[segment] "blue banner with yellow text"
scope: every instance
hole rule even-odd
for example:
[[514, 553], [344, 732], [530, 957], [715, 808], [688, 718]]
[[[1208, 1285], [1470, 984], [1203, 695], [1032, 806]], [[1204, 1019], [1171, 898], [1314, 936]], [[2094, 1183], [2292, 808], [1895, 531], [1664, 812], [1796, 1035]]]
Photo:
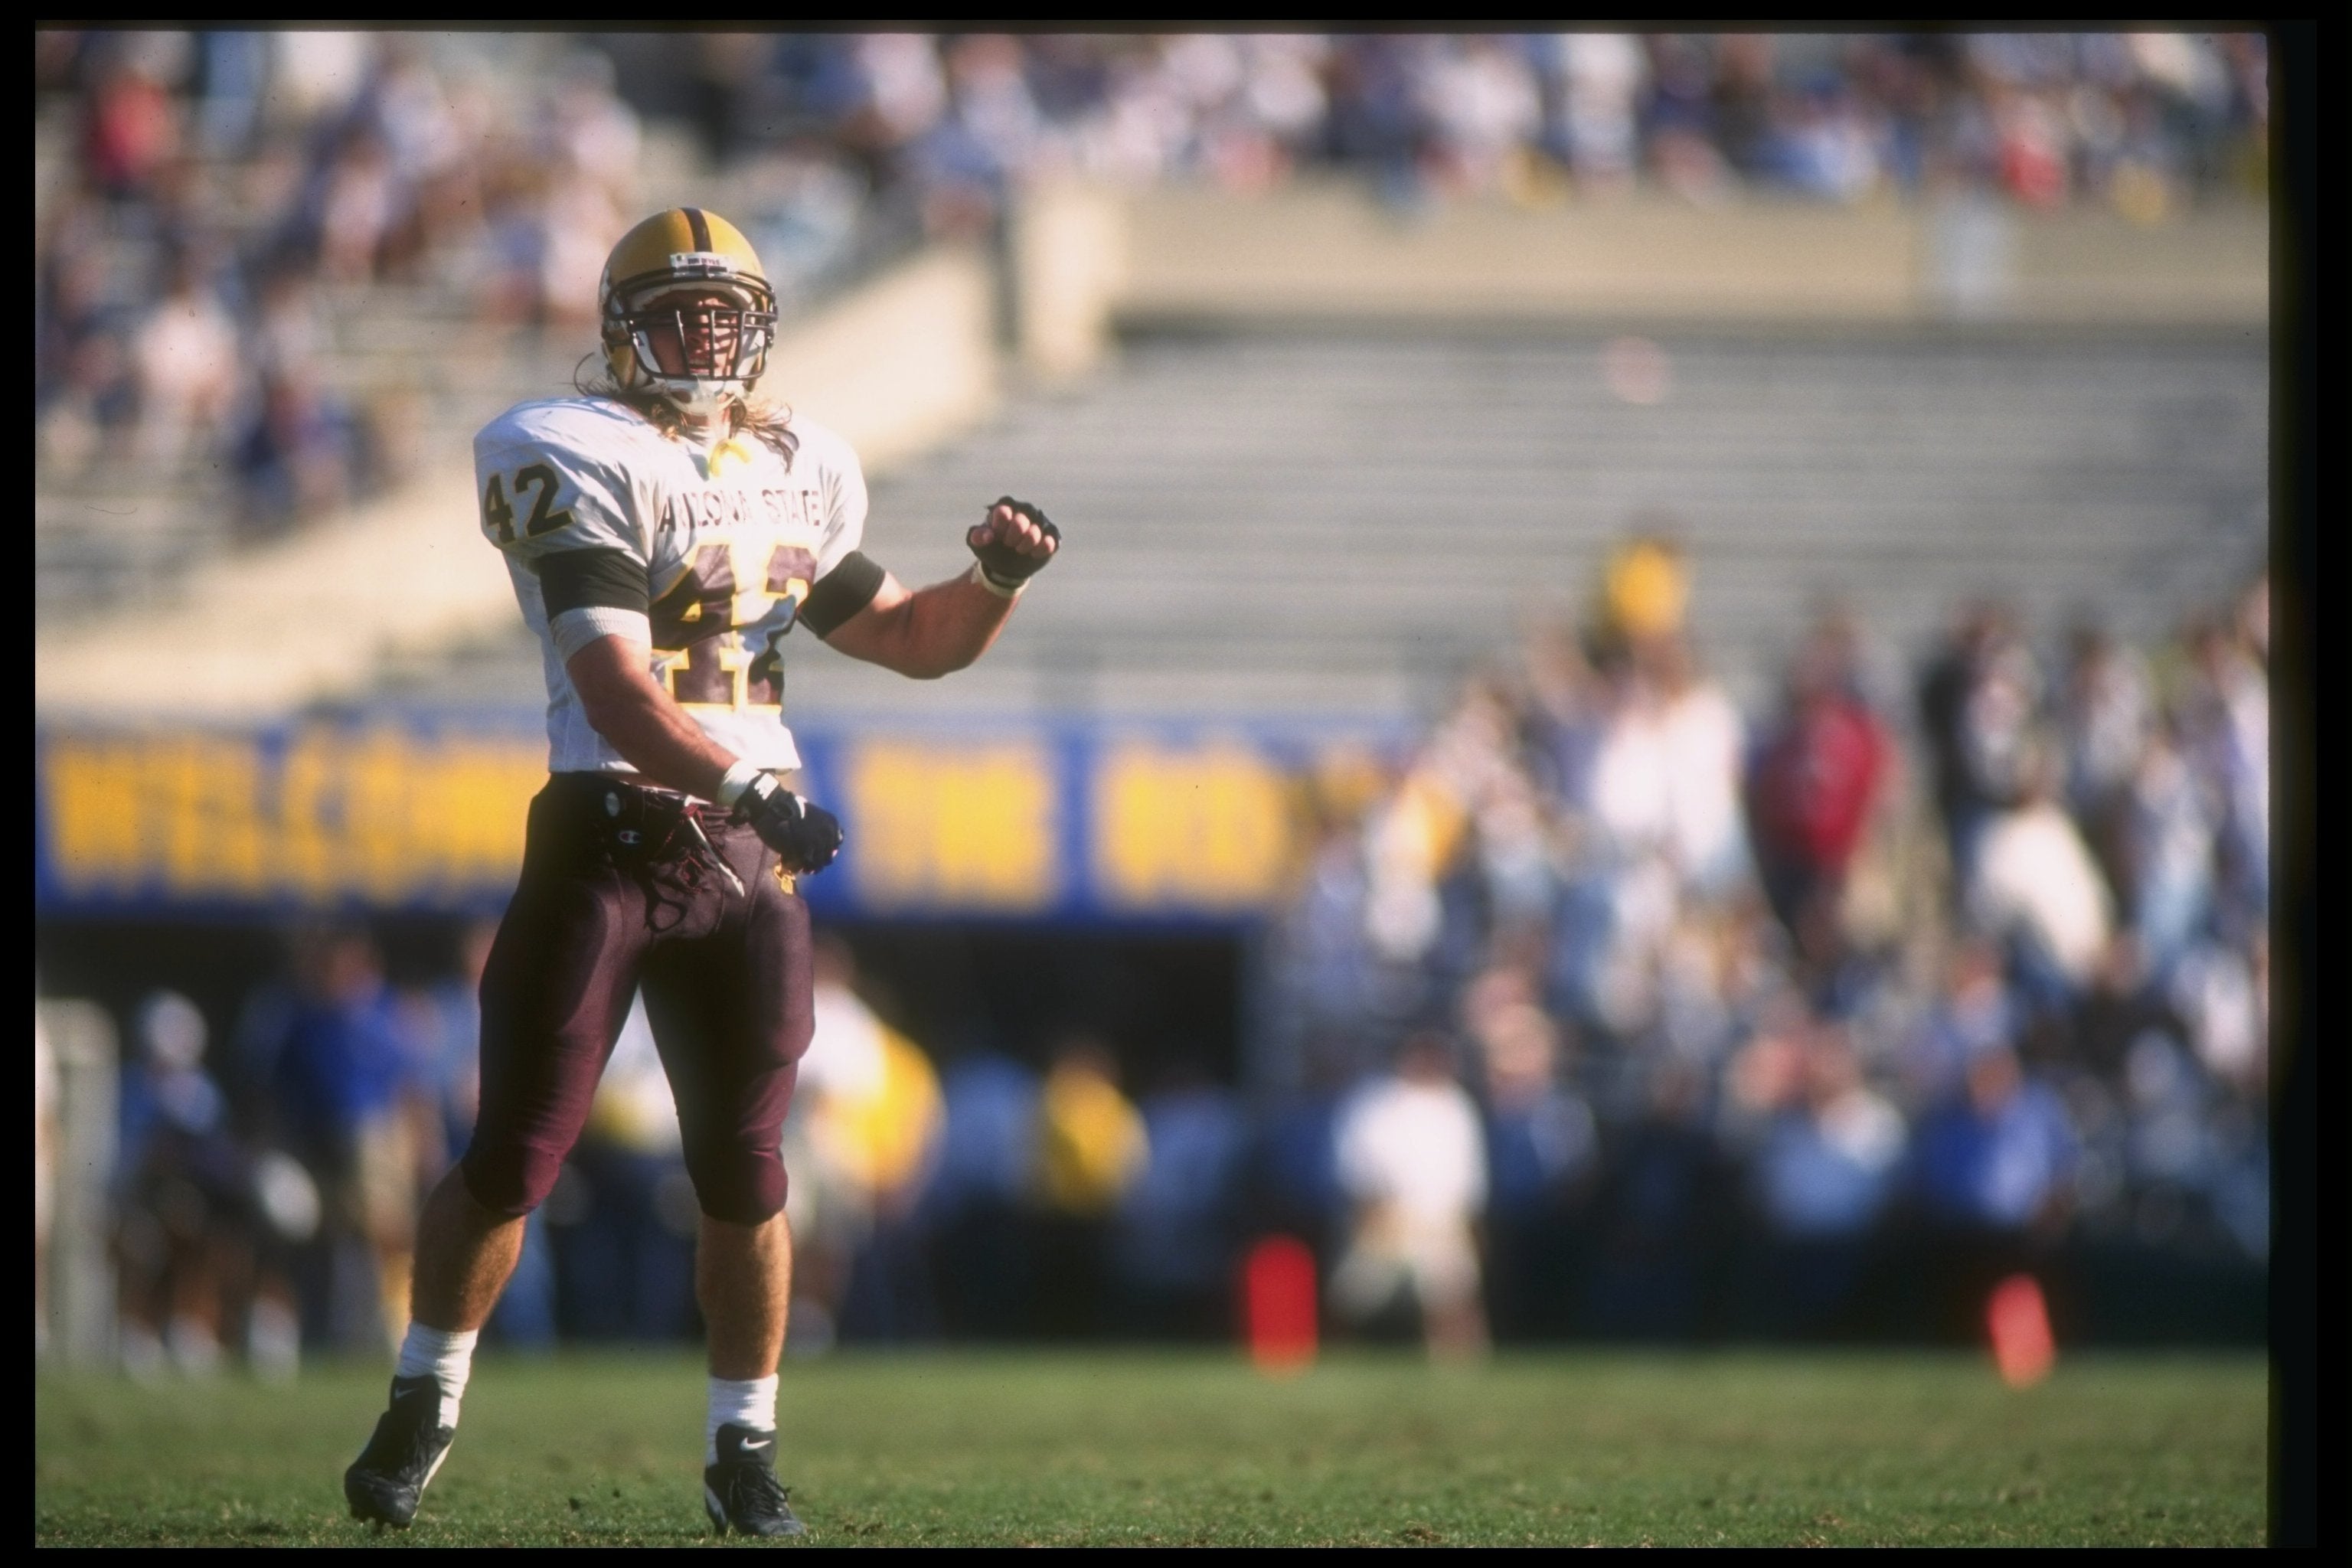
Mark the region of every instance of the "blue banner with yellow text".
[[[805, 765], [794, 786], [840, 813], [848, 833], [842, 860], [801, 886], [816, 911], [844, 916], [1149, 922], [1249, 920], [1282, 895], [1304, 850], [1308, 780], [1375, 770], [1390, 736], [1360, 726], [1004, 722], [947, 727], [795, 725]], [[390, 712], [256, 729], [54, 729], [37, 735], [36, 904], [44, 916], [236, 916], [320, 910], [486, 911], [503, 906], [520, 863], [527, 802], [545, 780], [542, 734], [509, 718]]]

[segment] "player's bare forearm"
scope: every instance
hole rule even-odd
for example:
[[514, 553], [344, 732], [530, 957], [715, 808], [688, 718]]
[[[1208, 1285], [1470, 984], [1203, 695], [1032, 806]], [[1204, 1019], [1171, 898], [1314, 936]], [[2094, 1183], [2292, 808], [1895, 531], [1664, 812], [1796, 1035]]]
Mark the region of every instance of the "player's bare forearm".
[[971, 666], [991, 647], [1009, 617], [1015, 601], [992, 591], [969, 574], [912, 592], [889, 576], [866, 608], [834, 630], [825, 641], [838, 651], [915, 679], [934, 679]]
[[916, 679], [933, 679], [968, 667], [991, 647], [1026, 583], [1060, 548], [1060, 531], [1034, 506], [1007, 496], [992, 504], [965, 539], [981, 564], [968, 574], [911, 593], [888, 574], [866, 606], [825, 635], [827, 643], [839, 651]]
[[652, 676], [647, 646], [610, 635], [578, 650], [565, 665], [590, 723], [638, 773], [652, 782], [709, 799], [716, 798], [722, 780], [736, 759], [708, 738]]

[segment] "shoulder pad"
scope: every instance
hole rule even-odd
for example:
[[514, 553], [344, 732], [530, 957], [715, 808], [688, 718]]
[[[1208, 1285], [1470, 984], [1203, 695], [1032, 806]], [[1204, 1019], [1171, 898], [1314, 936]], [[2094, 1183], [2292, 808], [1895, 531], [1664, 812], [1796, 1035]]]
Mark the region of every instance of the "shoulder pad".
[[659, 436], [647, 423], [624, 406], [602, 398], [562, 397], [528, 401], [513, 405], [482, 428], [476, 439], [477, 450], [491, 450], [509, 446], [529, 446], [549, 450], [575, 450], [591, 457], [612, 454], [617, 442], [633, 442], [643, 435]]

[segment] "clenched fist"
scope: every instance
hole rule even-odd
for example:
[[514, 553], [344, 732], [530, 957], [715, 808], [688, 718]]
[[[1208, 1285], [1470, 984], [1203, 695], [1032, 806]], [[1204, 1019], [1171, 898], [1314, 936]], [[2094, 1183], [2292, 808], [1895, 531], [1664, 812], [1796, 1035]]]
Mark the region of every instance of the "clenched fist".
[[967, 543], [979, 561], [982, 575], [1001, 593], [1017, 592], [1032, 575], [1042, 570], [1059, 549], [1060, 531], [1040, 509], [1032, 504], [1005, 495], [989, 508], [982, 521], [967, 532]]

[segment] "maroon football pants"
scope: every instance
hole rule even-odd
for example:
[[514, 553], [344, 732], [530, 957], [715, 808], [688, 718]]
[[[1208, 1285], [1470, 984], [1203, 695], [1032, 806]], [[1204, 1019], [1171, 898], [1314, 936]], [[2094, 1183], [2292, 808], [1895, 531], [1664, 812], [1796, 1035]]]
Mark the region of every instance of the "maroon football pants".
[[545, 1200], [589, 1115], [596, 1086], [640, 986], [678, 1110], [687, 1166], [704, 1214], [730, 1223], [755, 1225], [782, 1210], [788, 1181], [779, 1153], [781, 1131], [813, 1027], [809, 922], [804, 904], [775, 880], [775, 858], [748, 826], [731, 826], [719, 810], [595, 773], [556, 773], [530, 805], [523, 871], [483, 972], [480, 1112], [461, 1167], [468, 1192], [494, 1214], [523, 1215]]

